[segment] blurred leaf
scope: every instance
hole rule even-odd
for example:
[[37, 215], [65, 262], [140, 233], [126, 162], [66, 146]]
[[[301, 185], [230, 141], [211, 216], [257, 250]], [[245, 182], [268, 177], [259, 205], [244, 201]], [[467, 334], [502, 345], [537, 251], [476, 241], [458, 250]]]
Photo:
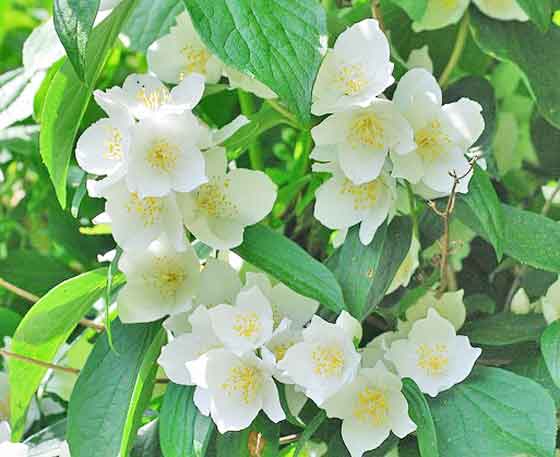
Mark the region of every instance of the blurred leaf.
[[233, 456], [240, 457], [250, 457], [248, 441], [249, 439], [249, 428], [238, 432], [229, 432], [222, 434], [216, 434], [216, 457], [229, 457]]
[[435, 421], [441, 455], [447, 457], [469, 457], [474, 456], [508, 457], [516, 455], [530, 455], [536, 457], [552, 457], [554, 453], [556, 434], [556, 414], [554, 404], [547, 392], [535, 382], [507, 371], [495, 368], [475, 368], [467, 380], [440, 394], [429, 402]]
[[162, 457], [162, 453], [160, 447], [158, 432], [159, 428], [159, 421], [156, 419], [140, 428], [131, 450], [130, 457]]
[[434, 422], [428, 403], [416, 384], [408, 377], [403, 380], [403, 393], [408, 402], [409, 408], [409, 414], [411, 418], [417, 425], [417, 435], [419, 448], [421, 457], [439, 457], [437, 437]]
[[5, 128], [32, 115], [33, 111], [33, 99], [43, 80], [44, 76], [43, 72], [32, 73], [28, 74], [22, 67], [5, 74], [0, 82], [0, 130]]
[[0, 307], [0, 347], [4, 345], [4, 337], [12, 337], [20, 322], [22, 318], [18, 313], [8, 308]]
[[560, 175], [560, 130], [554, 127], [541, 116], [536, 113], [531, 120], [530, 130], [531, 132], [531, 140], [537, 154], [539, 162], [541, 166], [548, 176], [557, 177]]
[[546, 32], [549, 28], [552, 22], [552, 7], [551, 0], [541, 0], [537, 1], [531, 0], [516, 0], [517, 2], [534, 23], [540, 28], [542, 32]]
[[346, 308], [341, 289], [333, 274], [329, 269], [312, 257], [302, 248], [286, 237], [262, 225], [254, 225], [245, 230], [243, 244], [233, 250], [248, 262], [263, 270], [295, 291], [307, 297], [315, 299], [333, 311], [338, 312]]
[[477, 345], [492, 346], [502, 346], [531, 341], [538, 341], [546, 325], [546, 322], [541, 314], [537, 314], [517, 315], [512, 313], [503, 312], [487, 318], [469, 322], [463, 327], [462, 332], [470, 338], [471, 342]]
[[390, 0], [397, 5], [405, 11], [412, 20], [419, 21], [423, 17], [426, 11], [428, 3], [428, 0]]
[[277, 93], [297, 115], [304, 122], [309, 122], [312, 87], [321, 62], [320, 41], [321, 36], [326, 34], [326, 19], [324, 10], [316, 0], [282, 0], [254, 2], [247, 0], [239, 0], [234, 3], [223, 0], [213, 0], [211, 9], [205, 0], [184, 0], [195, 27], [208, 47], [226, 63], [241, 71], [250, 73]]
[[541, 351], [552, 379], [557, 386], [560, 387], [560, 321], [555, 321], [547, 327], [542, 336], [540, 341], [541, 343]]
[[124, 325], [118, 320], [113, 323], [113, 332], [114, 342], [117, 352], [111, 350], [106, 334], [99, 337], [89, 358], [81, 372], [70, 399], [68, 414], [68, 431], [67, 435], [72, 457], [113, 457], [117, 455], [128, 455], [140, 424], [140, 420], [145, 407], [150, 398], [157, 369], [156, 359], [159, 354], [165, 335], [160, 323]]
[[54, 10], [53, 17], [54, 23], [58, 36], [66, 51], [67, 56], [78, 76], [83, 82], [85, 78], [86, 56], [87, 45], [89, 38], [99, 7], [99, 0], [89, 0], [85, 2], [78, 0], [54, 0]]

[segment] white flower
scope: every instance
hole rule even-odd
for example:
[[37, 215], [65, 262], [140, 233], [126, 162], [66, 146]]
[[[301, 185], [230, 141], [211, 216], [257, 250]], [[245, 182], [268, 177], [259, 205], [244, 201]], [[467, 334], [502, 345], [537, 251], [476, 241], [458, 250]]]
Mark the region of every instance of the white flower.
[[245, 288], [250, 288], [256, 285], [269, 301], [272, 308], [273, 314], [274, 327], [277, 328], [284, 319], [288, 319], [291, 323], [293, 328], [303, 328], [304, 325], [309, 322], [319, 307], [319, 303], [315, 300], [303, 296], [295, 292], [284, 284], [280, 283], [272, 286], [268, 277], [263, 273], [257, 273], [247, 272], [246, 277]]
[[419, 32], [425, 30], [432, 30], [442, 28], [455, 23], [459, 21], [469, 6], [470, 0], [428, 0], [426, 11], [421, 20], [413, 23], [412, 27], [415, 32]]
[[205, 172], [205, 161], [202, 152], [197, 148], [196, 144], [202, 134], [202, 130], [195, 116], [188, 111], [180, 115], [172, 115], [139, 121], [131, 130], [132, 139], [130, 151], [128, 157], [128, 172], [126, 176], [127, 186], [131, 192], [136, 192], [140, 198], [149, 197], [163, 197], [172, 191], [183, 192], [190, 192], [208, 181]]
[[151, 242], [165, 234], [171, 246], [177, 250], [185, 250], [185, 235], [180, 213], [173, 193], [164, 197], [151, 197], [141, 198], [135, 193], [129, 191], [122, 180], [104, 191], [103, 196], [107, 199], [105, 210], [111, 220], [112, 234], [117, 242], [125, 251], [133, 249], [143, 250], [147, 248]]
[[240, 357], [224, 349], [215, 349], [205, 354], [196, 363], [188, 364], [192, 379], [199, 387], [195, 394], [194, 402], [204, 415], [209, 412], [220, 433], [243, 430], [249, 426], [262, 409], [275, 424], [286, 418], [280, 404], [279, 395], [271, 374], [270, 368], [252, 353]]
[[416, 430], [416, 425], [410, 418], [408, 412], [408, 404], [401, 391], [402, 383], [398, 376], [388, 371], [382, 362], [378, 362], [374, 368], [361, 369], [355, 379], [331, 398], [325, 402], [324, 407], [328, 416], [342, 419], [342, 437], [352, 457], [361, 457], [366, 451], [375, 449], [381, 445], [391, 432], [401, 439]]
[[328, 117], [320, 124], [312, 129], [312, 135], [316, 146], [311, 154], [311, 158], [321, 161], [330, 162], [337, 161], [346, 176], [355, 184], [362, 184], [377, 178], [380, 174], [390, 153], [405, 154], [415, 149], [412, 129], [407, 121], [399, 112], [392, 102], [387, 100], [375, 99], [365, 108], [352, 109], [341, 113], [336, 113]]
[[296, 344], [302, 342], [302, 329], [295, 329], [291, 326], [286, 328], [281, 328], [277, 331], [272, 336], [261, 349], [261, 357], [269, 366], [273, 367], [272, 373], [277, 380], [285, 384], [293, 384], [294, 381], [282, 371], [278, 364], [283, 360], [288, 350]]
[[272, 99], [277, 98], [276, 92], [274, 92], [264, 84], [259, 81], [253, 76], [241, 72], [231, 67], [225, 67], [224, 74], [228, 77], [230, 86], [233, 89], [239, 88], [244, 91], [252, 93], [263, 99]]
[[187, 76], [194, 73], [202, 75], [208, 83], [217, 83], [221, 77], [223, 66], [222, 62], [207, 49], [194, 28], [188, 12], [184, 12], [176, 17], [177, 25], [171, 28], [170, 33], [155, 41], [149, 48], [147, 52], [148, 69], [155, 74], [162, 80], [169, 83], [177, 83], [181, 81]]
[[342, 111], [352, 107], [365, 107], [395, 81], [392, 76], [393, 65], [390, 61], [390, 50], [387, 38], [380, 29], [377, 21], [373, 19], [365, 19], [340, 34], [332, 50], [328, 50], [320, 67], [313, 92], [312, 114], [319, 115]]
[[180, 335], [170, 341], [167, 345], [163, 347], [158, 363], [164, 370], [169, 379], [176, 384], [191, 385], [192, 381], [187, 367], [187, 363], [195, 361], [210, 350], [220, 348], [223, 346], [215, 334], [212, 326], [210, 317], [207, 309], [200, 305], [188, 318], [189, 323], [191, 327], [191, 331]]
[[329, 323], [318, 316], [314, 316], [309, 326], [302, 333], [303, 341], [290, 347], [278, 365], [284, 375], [290, 378], [298, 386], [318, 405], [337, 392], [347, 383], [353, 379], [360, 364], [360, 356], [356, 350], [351, 335], [338, 325]]
[[238, 295], [234, 306], [225, 304], [218, 305], [209, 311], [214, 331], [226, 348], [239, 355], [255, 350], [263, 345], [273, 336], [273, 318], [271, 304], [257, 286], [242, 290]]
[[11, 434], [11, 430], [8, 422], [2, 421], [0, 424], [0, 455], [3, 457], [27, 457], [29, 452], [29, 448], [27, 445], [20, 443], [14, 443], [10, 442]]
[[481, 349], [471, 347], [468, 337], [456, 335], [455, 329], [451, 323], [440, 316], [436, 310], [432, 308], [428, 310], [428, 317], [415, 322], [406, 340], [398, 340], [393, 342], [387, 356], [388, 360], [392, 361], [401, 377], [408, 377], [414, 380], [422, 392], [434, 397], [439, 393], [462, 381], [468, 376], [481, 353]]
[[477, 7], [486, 15], [499, 20], [510, 21], [508, 20], [528, 21], [529, 18], [522, 8], [521, 8], [516, 0], [473, 0]]
[[549, 324], [559, 319], [560, 317], [560, 280], [557, 280], [550, 286], [546, 294], [542, 299], [542, 308], [544, 316], [546, 320]]
[[511, 302], [511, 312], [515, 314], [522, 315], [528, 314], [533, 308], [532, 304], [531, 304], [528, 296], [524, 289], [520, 288], [515, 294]]
[[414, 273], [419, 265], [419, 255], [421, 247], [419, 242], [414, 235], [411, 240], [411, 246], [405, 258], [396, 273], [386, 293], [390, 294], [401, 286], [406, 287], [409, 283]]
[[385, 366], [389, 368], [396, 373], [396, 370], [394, 366], [385, 356], [389, 350], [392, 343], [397, 340], [406, 338], [408, 331], [405, 333], [401, 331], [387, 331], [377, 336], [364, 347], [360, 350], [361, 356], [361, 367], [366, 368], [372, 368], [376, 366], [379, 361], [384, 362]]
[[[405, 155], [392, 154], [393, 176], [407, 179], [411, 182], [423, 184], [433, 191], [441, 193], [450, 193], [454, 180], [449, 174], [454, 171], [459, 177], [469, 172], [470, 166], [465, 154], [484, 131], [484, 120], [481, 114], [482, 107], [478, 103], [467, 98], [442, 106], [442, 92], [433, 75], [423, 69], [412, 69], [400, 80], [392, 100], [412, 125], [417, 149]], [[463, 193], [468, 191], [470, 176], [461, 180], [457, 190]]]
[[433, 63], [430, 57], [429, 53], [429, 49], [428, 44], [420, 48], [412, 50], [409, 55], [408, 59], [406, 63], [409, 69], [416, 68], [424, 68], [427, 72], [433, 73]]
[[226, 173], [226, 163], [225, 150], [221, 148], [215, 148], [205, 152], [206, 164], [206, 172], [209, 182], [201, 186], [192, 192], [178, 194], [177, 199], [183, 218], [183, 222], [189, 231], [201, 241], [217, 250], [230, 249], [242, 243], [244, 228], [260, 221], [270, 212], [276, 198], [276, 186], [264, 172], [244, 169], [236, 169]]
[[443, 293], [439, 298], [434, 290], [429, 290], [410, 307], [406, 310], [405, 314], [407, 322], [411, 324], [426, 317], [429, 309], [435, 309], [441, 317], [447, 320], [454, 326], [455, 330], [459, 330], [464, 324], [466, 317], [466, 308], [463, 301], [464, 291], [461, 290]]
[[317, 171], [331, 171], [333, 176], [320, 186], [316, 192], [316, 200], [314, 215], [322, 224], [331, 229], [347, 229], [360, 223], [359, 235], [361, 241], [365, 246], [371, 242], [378, 228], [393, 212], [396, 200], [395, 181], [383, 172], [378, 178], [364, 184], [356, 185], [349, 179], [336, 167], [320, 166], [316, 163], [313, 169]]
[[193, 249], [189, 244], [184, 251], [174, 251], [164, 239], [158, 239], [150, 244], [147, 250], [133, 250], [124, 252], [119, 262], [119, 269], [126, 274], [127, 283], [119, 293], [117, 300], [119, 316], [123, 322], [128, 323], [149, 322], [157, 320], [165, 316], [188, 310], [192, 307], [193, 299], [198, 292], [200, 281], [200, 266], [199, 261]]
[[355, 346], [358, 346], [363, 336], [363, 331], [361, 323], [351, 315], [351, 314], [344, 310], [339, 315], [336, 320], [336, 325], [344, 330], [347, 334], [351, 336]]

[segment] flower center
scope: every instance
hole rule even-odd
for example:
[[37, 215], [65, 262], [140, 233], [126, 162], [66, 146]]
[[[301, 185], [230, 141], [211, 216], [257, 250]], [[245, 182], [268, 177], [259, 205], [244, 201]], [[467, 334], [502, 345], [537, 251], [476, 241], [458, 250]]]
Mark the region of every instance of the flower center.
[[129, 212], [134, 212], [139, 215], [146, 227], [150, 226], [159, 221], [164, 208], [163, 200], [155, 197], [147, 197], [143, 199], [140, 198], [137, 193], [132, 193], [129, 201], [126, 207]]
[[157, 110], [163, 105], [169, 102], [170, 96], [169, 90], [165, 87], [160, 87], [149, 92], [146, 88], [141, 88], [137, 93], [137, 100], [143, 104], [147, 108], [153, 111]]
[[443, 155], [447, 146], [451, 144], [451, 138], [443, 132], [441, 124], [438, 120], [434, 120], [426, 126], [419, 130], [415, 134], [415, 141], [418, 147], [417, 151], [425, 161], [432, 161], [436, 160]]
[[261, 328], [261, 323], [258, 315], [254, 312], [247, 312], [245, 313], [239, 313], [235, 316], [233, 329], [239, 336], [248, 338], [252, 337], [256, 335], [260, 332]]
[[102, 154], [102, 157], [109, 160], [120, 160], [123, 158], [122, 141], [122, 136], [121, 131], [117, 129], [112, 127], [107, 127], [107, 130], [110, 136], [110, 138], [104, 142], [106, 148]]
[[444, 344], [437, 344], [433, 346], [430, 346], [426, 344], [422, 344], [417, 348], [417, 353], [419, 357], [417, 365], [426, 371], [428, 375], [438, 375], [443, 373], [446, 369], [449, 363], [448, 352], [448, 347]]
[[344, 366], [344, 355], [341, 349], [333, 345], [329, 346], [324, 345], [316, 347], [312, 354], [312, 360], [314, 364], [314, 368], [313, 369], [314, 373], [322, 377], [340, 376]]
[[257, 396], [261, 388], [263, 381], [262, 371], [255, 367], [241, 365], [231, 368], [227, 380], [222, 384], [222, 388], [230, 395], [236, 392], [240, 393], [243, 401], [245, 404], [249, 404], [253, 402]]
[[183, 77], [191, 73], [198, 73], [202, 75], [206, 75], [206, 67], [207, 63], [210, 58], [210, 53], [203, 48], [197, 48], [191, 45], [186, 45], [181, 51], [186, 61], [185, 66], [185, 72], [181, 74], [181, 79], [185, 79]]
[[358, 393], [357, 405], [354, 410], [354, 415], [357, 420], [363, 423], [370, 423], [375, 426], [383, 425], [386, 422], [388, 414], [388, 402], [385, 394], [381, 390], [367, 387], [365, 389]]
[[350, 144], [353, 148], [360, 145], [367, 146], [377, 149], [383, 149], [385, 146], [383, 142], [384, 127], [380, 119], [374, 114], [370, 113], [370, 114], [361, 115], [356, 118], [351, 126], [347, 139]]
[[338, 88], [343, 91], [345, 95], [351, 96], [357, 94], [366, 87], [368, 83], [363, 66], [360, 64], [348, 64], [342, 66], [339, 70], [335, 78], [335, 83]]
[[185, 281], [187, 278], [186, 270], [177, 262], [173, 262], [169, 257], [158, 257], [155, 259], [156, 267], [156, 271], [154, 281], [154, 285], [160, 292], [163, 297], [171, 297], [175, 295], [177, 291]]
[[[197, 207], [205, 212], [208, 216], [217, 217], [233, 217], [237, 212], [237, 207], [229, 201], [224, 193], [217, 184], [208, 183], [200, 186], [196, 192], [196, 201]], [[224, 183], [224, 187], [229, 187], [229, 180], [226, 179]]]
[[170, 172], [175, 168], [179, 155], [177, 146], [168, 142], [165, 140], [156, 140], [148, 151], [146, 159], [149, 164], [155, 169], [165, 172]]
[[340, 191], [341, 194], [349, 194], [353, 197], [355, 210], [363, 210], [370, 209], [375, 206], [379, 195], [380, 188], [382, 184], [379, 180], [374, 180], [364, 184], [356, 185], [346, 178]]

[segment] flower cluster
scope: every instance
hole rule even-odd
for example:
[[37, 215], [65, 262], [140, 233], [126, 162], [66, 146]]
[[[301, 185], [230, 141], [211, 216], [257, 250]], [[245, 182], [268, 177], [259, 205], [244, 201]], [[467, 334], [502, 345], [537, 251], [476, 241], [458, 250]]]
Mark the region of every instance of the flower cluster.
[[[421, 68], [413, 68], [400, 79], [391, 101], [381, 95], [393, 82], [389, 42], [376, 21], [372, 19], [355, 24], [339, 36], [333, 49], [328, 50], [318, 75], [314, 90], [312, 110], [316, 115], [331, 114], [311, 131], [316, 146], [310, 156], [317, 161], [313, 170], [331, 173], [331, 177], [316, 192], [315, 217], [327, 227], [345, 232], [351, 226], [360, 223], [359, 235], [362, 243], [369, 244], [379, 226], [395, 212], [398, 180], [407, 180], [416, 192], [427, 198], [449, 195], [454, 185], [453, 171], [457, 176], [467, 175], [471, 167], [465, 155], [485, 129], [480, 104], [464, 97], [455, 103], [443, 104], [441, 89], [432, 74]], [[464, 193], [468, 191], [469, 174], [460, 183], [456, 191]]]

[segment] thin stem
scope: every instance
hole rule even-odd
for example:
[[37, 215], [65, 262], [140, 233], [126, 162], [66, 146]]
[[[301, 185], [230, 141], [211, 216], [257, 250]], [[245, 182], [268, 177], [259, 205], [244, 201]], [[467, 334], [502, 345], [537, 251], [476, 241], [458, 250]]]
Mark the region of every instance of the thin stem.
[[468, 10], [464, 15], [459, 28], [454, 48], [447, 64], [439, 79], [439, 84], [442, 88], [446, 87], [452, 74], [460, 59], [466, 44], [468, 33], [470, 20]]
[[[264, 162], [261, 153], [258, 140], [254, 139], [248, 146], [249, 158], [251, 168], [255, 170], [264, 170]], [[250, 118], [255, 111], [255, 106], [252, 94], [239, 89], [238, 90], [238, 96], [241, 112], [244, 115]]]
[[380, 0], [372, 0], [372, 16], [376, 19], [378, 20], [379, 26], [381, 30], [381, 31], [385, 32], [385, 26], [381, 7], [381, 3]]
[[77, 375], [79, 374], [80, 370], [78, 369], [67, 367], [62, 366], [40, 360], [19, 354], [8, 351], [4, 349], [0, 349], [0, 355], [5, 356], [3, 357], [13, 358], [18, 360], [45, 368]]
[[418, 217], [416, 199], [410, 183], [406, 180], [406, 186], [408, 197], [410, 209], [413, 225], [413, 233], [417, 240], [421, 239], [420, 238], [420, 234]]
[[303, 130], [303, 129], [296, 117], [288, 110], [277, 101], [273, 99], [269, 99], [265, 102], [271, 107], [285, 117], [287, 122], [293, 127], [298, 129]]
[[297, 434], [293, 434], [291, 435], [283, 436], [279, 438], [279, 443], [281, 446], [284, 445], [290, 444], [298, 441], [299, 437], [299, 435]]

